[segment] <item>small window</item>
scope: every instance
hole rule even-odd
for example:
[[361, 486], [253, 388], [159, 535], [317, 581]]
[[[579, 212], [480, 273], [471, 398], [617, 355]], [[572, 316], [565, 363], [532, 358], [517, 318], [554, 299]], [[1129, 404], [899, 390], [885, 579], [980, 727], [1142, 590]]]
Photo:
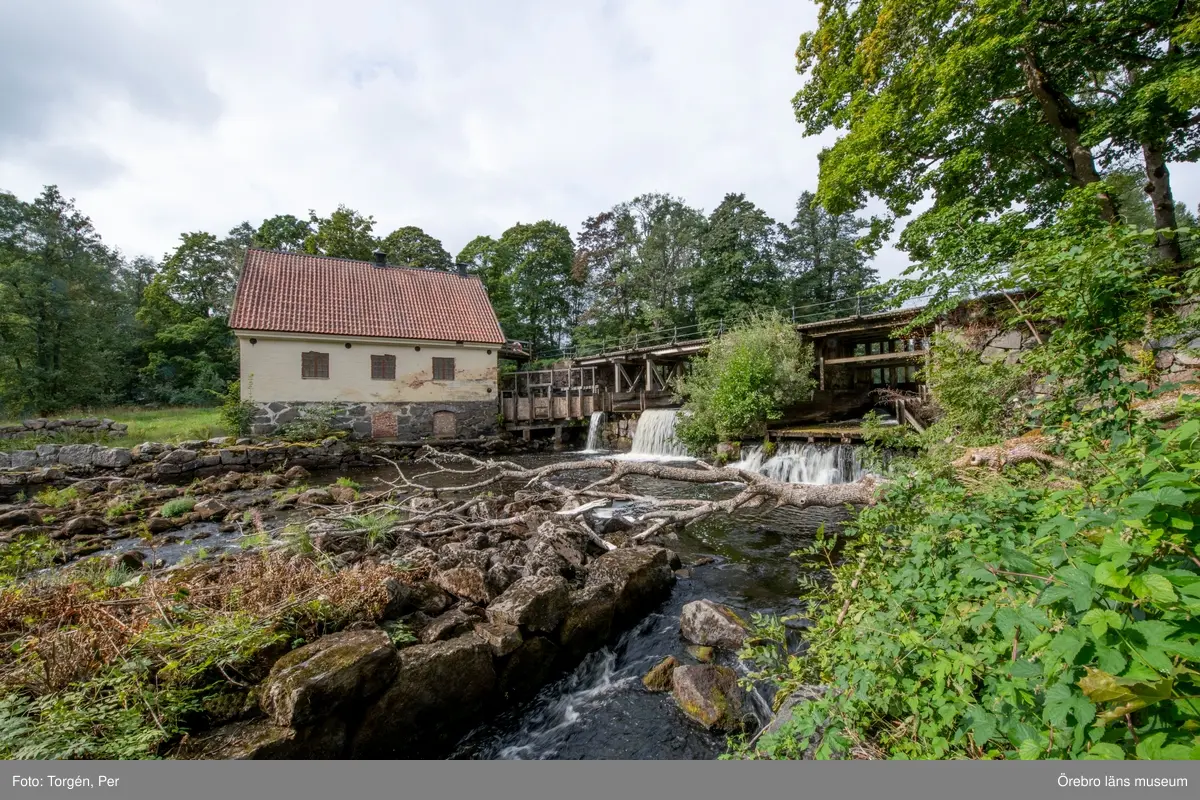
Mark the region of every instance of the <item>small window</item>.
[[433, 365], [433, 380], [446, 381], [453, 381], [455, 378], [455, 359], [451, 358], [439, 358], [435, 357], [432, 359]]
[[371, 378], [374, 380], [395, 380], [396, 372], [396, 359], [394, 355], [371, 355]]
[[302, 355], [302, 379], [329, 379], [329, 353], [305, 352]]

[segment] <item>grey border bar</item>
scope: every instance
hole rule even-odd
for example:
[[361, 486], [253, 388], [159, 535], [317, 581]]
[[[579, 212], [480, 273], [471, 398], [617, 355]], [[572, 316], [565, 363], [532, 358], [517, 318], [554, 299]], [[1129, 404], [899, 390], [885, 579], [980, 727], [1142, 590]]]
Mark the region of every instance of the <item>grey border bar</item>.
[[[0, 786], [0, 797], [15, 800], [164, 800], [224, 800], [229, 797], [256, 800], [356, 800], [360, 798], [413, 798], [417, 800], [621, 800], [639, 798], [690, 800], [760, 798], [877, 798], [881, 800], [960, 798], [995, 800], [1146, 798], [1197, 798], [1200, 794], [1200, 762], [741, 762], [737, 761], [671, 762], [574, 761], [570, 762], [301, 761], [283, 762], [56, 762], [7, 762]], [[91, 780], [75, 789], [51, 786], [50, 776]], [[13, 786], [14, 775], [38, 779], [41, 786]], [[1138, 779], [1158, 780], [1160, 785], [1138, 785]], [[1185, 781], [1181, 786], [1162, 786], [1163, 781]], [[100, 785], [102, 775], [109, 779], [107, 787]]]

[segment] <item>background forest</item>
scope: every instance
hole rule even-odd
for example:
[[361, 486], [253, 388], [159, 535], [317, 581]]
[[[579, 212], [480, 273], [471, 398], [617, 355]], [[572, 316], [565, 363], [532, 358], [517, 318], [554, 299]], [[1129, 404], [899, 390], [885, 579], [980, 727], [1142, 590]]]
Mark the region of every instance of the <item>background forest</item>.
[[817, 206], [811, 193], [800, 195], [793, 220], [778, 223], [742, 194], [729, 194], [709, 215], [670, 195], [646, 194], [589, 218], [574, 238], [566, 227], [550, 220], [514, 225], [497, 237], [478, 235], [453, 259], [439, 240], [413, 225], [379, 236], [374, 218], [342, 205], [327, 216], [277, 215], [255, 226], [245, 221], [221, 236], [201, 231], [181, 234], [177, 248], [160, 259], [128, 258], [105, 244], [84, 212], [52, 185], [30, 201], [0, 192], [0, 403], [8, 415], [48, 413], [67, 408], [127, 404], [210, 405], [238, 373], [237, 351], [226, 321], [245, 251], [250, 246], [370, 261], [375, 248], [386, 250], [390, 264], [448, 270], [460, 262], [485, 282], [507, 336], [532, 342], [537, 351], [552, 354], [560, 348], [623, 334], [726, 319], [756, 308], [820, 302], [853, 296], [876, 281], [867, 250], [858, 245], [867, 223], [851, 213], [830, 214]]

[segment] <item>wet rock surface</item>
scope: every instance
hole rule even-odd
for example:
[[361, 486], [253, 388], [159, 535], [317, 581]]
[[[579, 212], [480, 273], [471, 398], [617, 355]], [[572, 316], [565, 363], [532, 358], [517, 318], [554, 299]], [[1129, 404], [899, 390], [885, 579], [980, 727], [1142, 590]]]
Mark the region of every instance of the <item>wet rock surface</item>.
[[697, 645], [718, 647], [735, 650], [741, 647], [747, 634], [748, 626], [736, 613], [726, 606], [705, 599], [692, 602], [683, 607], [680, 623], [681, 633], [685, 639]]

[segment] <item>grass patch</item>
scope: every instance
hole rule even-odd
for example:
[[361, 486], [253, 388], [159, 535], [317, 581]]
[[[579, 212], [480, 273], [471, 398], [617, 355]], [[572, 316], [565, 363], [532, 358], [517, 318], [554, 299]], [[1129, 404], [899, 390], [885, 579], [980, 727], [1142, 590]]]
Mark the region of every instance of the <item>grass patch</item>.
[[[175, 442], [189, 440], [201, 440], [228, 435], [228, 431], [221, 419], [220, 409], [204, 407], [171, 407], [149, 408], [129, 406], [89, 409], [75, 409], [55, 414], [54, 418], [71, 419], [91, 417], [112, 419], [130, 426], [123, 435], [104, 438], [93, 435], [77, 433], [57, 435], [49, 434], [0, 440], [0, 451], [31, 449], [40, 443], [103, 443], [110, 446], [129, 447], [146, 441], [161, 442]], [[0, 424], [17, 424], [20, 420], [0, 420]]]
[[63, 489], [59, 489], [54, 487], [47, 487], [35, 495], [37, 501], [51, 508], [60, 509], [75, 502], [80, 496], [78, 490], [74, 487], [68, 487]]
[[196, 503], [195, 498], [187, 496], [171, 499], [161, 507], [160, 515], [165, 518], [172, 518], [177, 517], [192, 511]]
[[352, 489], [357, 492], [361, 490], [363, 486], [350, 478], [345, 476], [341, 476], [336, 480], [334, 485]]
[[370, 547], [385, 546], [391, 544], [394, 538], [392, 530], [398, 520], [397, 516], [393, 514], [363, 514], [345, 517], [340, 521], [346, 530], [363, 535]]

